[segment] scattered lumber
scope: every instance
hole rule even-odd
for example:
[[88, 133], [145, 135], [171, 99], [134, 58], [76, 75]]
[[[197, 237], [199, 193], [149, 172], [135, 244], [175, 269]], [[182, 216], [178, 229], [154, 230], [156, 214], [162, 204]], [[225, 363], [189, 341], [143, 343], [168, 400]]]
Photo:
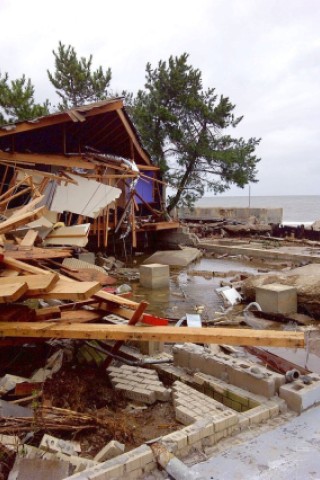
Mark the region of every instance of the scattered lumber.
[[38, 322], [34, 323], [12, 322], [0, 322], [0, 336], [12, 337], [49, 338], [61, 338], [132, 341], [163, 341], [170, 343], [184, 342], [249, 346], [267, 346], [297, 348], [303, 348], [305, 344], [304, 333], [302, 332], [267, 330], [231, 329], [225, 328], [208, 328], [168, 327], [161, 326], [149, 327], [115, 325], [74, 323], [61, 325], [54, 322]]
[[0, 278], [0, 292], [3, 292], [3, 287], [9, 284], [17, 285], [27, 283], [27, 290], [28, 294], [36, 295], [40, 295], [49, 292], [55, 286], [59, 279], [59, 275], [54, 273], [50, 273], [49, 275], [32, 275], [9, 277], [4, 277]]
[[[84, 300], [91, 297], [93, 295], [101, 288], [100, 284], [96, 282], [85, 282], [67, 281], [60, 278], [54, 286], [47, 292], [42, 294], [40, 298], [47, 299], [72, 300]], [[30, 291], [26, 291], [26, 297], [31, 297], [38, 296]]]
[[44, 206], [36, 209], [30, 212], [25, 213], [14, 216], [5, 221], [0, 223], [0, 234], [3, 234], [11, 231], [22, 225], [24, 225], [29, 222], [36, 220], [36, 219], [41, 217], [45, 208]]

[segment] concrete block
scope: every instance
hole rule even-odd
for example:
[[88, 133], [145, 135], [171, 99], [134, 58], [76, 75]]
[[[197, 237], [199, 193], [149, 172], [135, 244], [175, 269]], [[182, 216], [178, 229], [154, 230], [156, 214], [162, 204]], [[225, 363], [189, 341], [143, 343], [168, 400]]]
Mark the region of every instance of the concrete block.
[[39, 447], [42, 450], [54, 453], [59, 452], [63, 453], [67, 455], [76, 455], [81, 452], [80, 442], [66, 441], [62, 439], [57, 438], [47, 434], [42, 437]]
[[184, 430], [186, 429], [182, 429], [167, 435], [163, 437], [162, 438], [161, 442], [165, 444], [171, 444], [173, 443], [177, 445], [177, 449], [180, 450], [188, 445], [188, 437], [187, 432]]
[[103, 462], [123, 453], [125, 449], [125, 445], [115, 440], [112, 440], [100, 450], [94, 458], [95, 461], [99, 462]]
[[264, 312], [285, 314], [296, 313], [297, 311], [297, 291], [295, 287], [285, 285], [277, 284], [268, 284], [260, 287], [256, 287], [256, 301], [261, 307]]
[[156, 264], [151, 264], [147, 265], [141, 265], [139, 270], [140, 272], [140, 282], [142, 286], [149, 288], [163, 288], [169, 286], [170, 272], [168, 265]]
[[127, 458], [125, 464], [125, 472], [128, 473], [130, 472], [130, 479], [131, 477], [131, 472], [144, 467], [147, 464], [153, 461], [154, 457], [152, 451], [150, 447], [146, 445], [141, 445], [141, 446], [127, 453], [126, 456]]
[[195, 418], [188, 408], [180, 406], [179, 406], [175, 408], [176, 420], [185, 425], [189, 425], [195, 421]]
[[157, 469], [157, 464], [154, 460], [153, 462], [151, 462], [147, 464], [143, 467], [143, 473], [146, 474], [150, 473], [154, 470]]
[[280, 392], [279, 394], [280, 398], [285, 400], [289, 408], [299, 413], [314, 405], [320, 401], [320, 376], [313, 373], [310, 377], [311, 384], [304, 384], [302, 380], [298, 380], [294, 382], [286, 384], [280, 387]]

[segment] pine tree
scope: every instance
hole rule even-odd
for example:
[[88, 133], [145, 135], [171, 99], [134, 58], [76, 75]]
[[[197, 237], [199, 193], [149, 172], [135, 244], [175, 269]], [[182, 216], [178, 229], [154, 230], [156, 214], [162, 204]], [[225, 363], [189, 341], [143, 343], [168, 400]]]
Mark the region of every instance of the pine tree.
[[34, 87], [31, 82], [31, 80], [26, 78], [25, 75], [15, 80], [9, 81], [8, 73], [2, 74], [0, 72], [0, 122], [1, 124], [27, 120], [49, 114], [49, 101], [47, 100], [42, 104], [36, 103], [34, 97]]
[[252, 138], [246, 141], [242, 138], [233, 138], [229, 133], [232, 128], [238, 125], [243, 117], [235, 117], [233, 112], [235, 107], [227, 97], [217, 95], [214, 88], [203, 89], [201, 71], [187, 64], [189, 55], [185, 53], [179, 57], [170, 57], [168, 61], [160, 61], [154, 70], [149, 62], [146, 68], [146, 77], [145, 90], [138, 91], [132, 111], [133, 117], [146, 147], [155, 163], [158, 163], [168, 183], [175, 193], [169, 200], [168, 211], [179, 205], [191, 205], [207, 191], [221, 193], [233, 184], [242, 187], [248, 183], [256, 181], [256, 165], [259, 160], [253, 153], [261, 140]]
[[112, 76], [110, 67], [104, 72], [101, 66], [96, 70], [92, 72], [92, 54], [87, 60], [84, 56], [79, 59], [75, 50], [71, 45], [66, 46], [59, 42], [58, 48], [58, 52], [52, 51], [55, 58], [55, 70], [53, 74], [47, 69], [48, 76], [50, 81], [56, 89], [56, 92], [63, 102], [59, 104], [59, 109], [63, 110], [84, 104], [98, 101], [107, 98], [109, 85]]

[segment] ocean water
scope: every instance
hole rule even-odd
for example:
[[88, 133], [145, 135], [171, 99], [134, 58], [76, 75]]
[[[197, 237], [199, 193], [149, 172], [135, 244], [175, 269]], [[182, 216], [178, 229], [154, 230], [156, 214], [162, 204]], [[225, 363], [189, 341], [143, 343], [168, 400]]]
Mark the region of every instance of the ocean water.
[[249, 201], [252, 208], [283, 208], [283, 222], [297, 222], [306, 223], [313, 222], [320, 219], [320, 195], [314, 196], [309, 196], [249, 196], [224, 196], [204, 197], [197, 202], [195, 206], [208, 207], [240, 207], [249, 208]]

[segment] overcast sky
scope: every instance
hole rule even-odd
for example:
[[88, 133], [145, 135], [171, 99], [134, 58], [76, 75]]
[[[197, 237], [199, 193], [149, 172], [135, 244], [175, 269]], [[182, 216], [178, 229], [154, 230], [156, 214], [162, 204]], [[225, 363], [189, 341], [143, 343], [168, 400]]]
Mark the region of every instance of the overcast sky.
[[[64, 44], [74, 46], [79, 57], [93, 55], [94, 66], [111, 67], [113, 75], [111, 86], [116, 92], [125, 89], [132, 91], [143, 88], [146, 62], [155, 66], [160, 59], [165, 60], [170, 56], [188, 52], [190, 63], [203, 72], [204, 87], [215, 87], [217, 92], [229, 97], [237, 107], [235, 113], [245, 117], [236, 130], [239, 136], [263, 138], [257, 154], [261, 157], [258, 176], [259, 183], [251, 185], [251, 195], [316, 195], [320, 194], [320, 15], [320, 0], [163, 0], [159, 3], [148, 0], [56, 0], [51, 2], [42, 0], [0, 0], [0, 53], [0, 72], [8, 72], [11, 80], [24, 74], [31, 79], [35, 87], [37, 101], [41, 102], [48, 98], [54, 106], [57, 102], [57, 97], [45, 71], [53, 69], [54, 58], [51, 51], [57, 48], [60, 39]], [[247, 195], [248, 189], [231, 188], [227, 195]]]

